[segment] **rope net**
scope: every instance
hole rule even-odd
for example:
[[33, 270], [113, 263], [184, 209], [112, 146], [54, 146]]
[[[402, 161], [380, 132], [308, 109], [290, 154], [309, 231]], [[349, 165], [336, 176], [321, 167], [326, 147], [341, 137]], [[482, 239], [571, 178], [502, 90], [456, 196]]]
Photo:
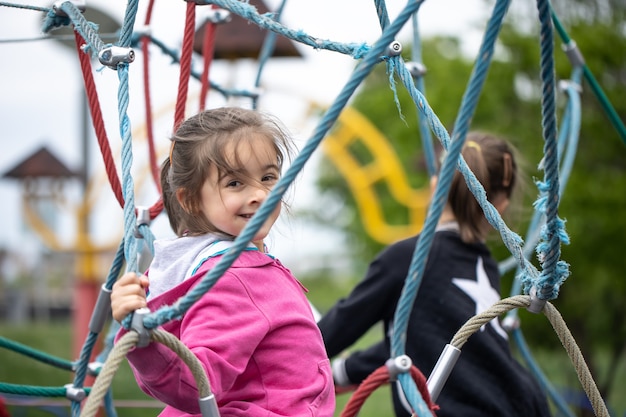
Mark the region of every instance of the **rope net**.
[[[339, 53], [360, 61], [330, 106], [322, 114], [309, 139], [232, 247], [196, 286], [175, 304], [139, 316], [139, 330], [147, 332], [155, 343], [165, 343], [185, 357], [189, 366], [197, 369], [184, 346], [178, 346], [155, 329], [180, 316], [213, 286], [244, 249], [309, 160], [363, 81], [377, 65], [384, 64], [390, 76], [390, 88], [397, 95], [397, 81], [410, 95], [420, 120], [420, 135], [430, 174], [435, 173], [432, 136], [447, 150], [439, 173], [439, 180], [411, 263], [408, 279], [397, 307], [392, 341], [392, 357], [399, 357], [405, 354], [403, 342], [412, 305], [421, 280], [437, 220], [440, 217], [455, 169], [464, 175], [488, 220], [498, 232], [512, 256], [501, 264], [501, 270], [517, 269], [515, 294], [525, 293], [504, 303], [508, 309], [496, 309], [498, 315], [507, 312], [515, 316], [515, 308], [526, 307], [533, 312], [545, 312], [552, 321], [556, 315], [549, 301], [557, 298], [559, 289], [569, 275], [568, 264], [560, 259], [560, 246], [568, 241], [563, 220], [557, 216], [560, 194], [571, 168], [580, 121], [579, 88], [583, 76], [589, 77], [583, 61], [574, 66], [568, 97], [570, 99], [560, 136], [557, 134], [553, 42], [553, 23], [556, 18], [548, 0], [536, 1], [541, 30], [542, 121], [544, 142], [544, 179], [538, 182], [540, 196], [526, 242], [508, 227], [486, 197], [484, 190], [460, 154], [486, 77], [510, 0], [496, 0], [451, 135], [438, 118], [423, 93], [423, 72], [419, 71], [420, 58], [418, 31], [414, 31], [413, 62], [404, 62], [401, 45], [395, 39], [408, 20], [416, 18], [423, 1], [409, 0], [392, 21], [384, 1], [374, 1], [382, 35], [373, 43], [344, 43], [316, 37], [280, 23], [284, 1], [277, 13], [259, 13], [253, 4], [234, 0], [190, 1], [180, 7], [186, 7], [181, 51], [176, 51], [149, 33], [154, 1], [149, 1], [142, 28], [137, 29], [138, 0], [128, 0], [122, 25], [114, 43], [105, 42], [98, 31], [98, 22], [86, 21], [79, 2], [59, 1], [51, 9], [4, 3], [3, 6], [18, 7], [45, 13], [42, 32], [69, 25], [73, 30], [90, 113], [111, 190], [124, 215], [124, 236], [93, 313], [88, 336], [79, 359], [71, 364], [54, 358], [43, 359], [76, 372], [74, 382], [53, 392], [71, 399], [73, 415], [80, 415], [82, 401], [89, 395], [89, 406], [83, 409], [83, 416], [95, 413], [103, 397], [109, 416], [114, 414], [110, 397], [101, 385], [110, 382], [111, 368], [106, 367], [107, 382], [98, 381], [98, 390], [83, 387], [88, 372], [97, 375], [102, 371], [101, 363], [112, 357], [114, 372], [121, 356], [111, 345], [99, 357], [100, 367], [88, 362], [108, 316], [109, 295], [123, 265], [129, 271], [140, 272], [139, 259], [144, 250], [151, 250], [154, 239], [149, 223], [164, 209], [160, 198], [145, 207], [136, 204], [134, 184], [132, 118], [130, 116], [130, 70], [139, 71], [134, 61], [140, 53], [142, 57], [150, 175], [158, 188], [157, 145], [154, 137], [152, 99], [150, 80], [150, 50], [158, 49], [179, 66], [178, 89], [172, 123], [174, 130], [184, 120], [190, 98], [189, 84], [192, 77], [202, 84], [198, 101], [202, 110], [206, 105], [209, 92], [249, 100], [253, 108], [258, 107], [260, 74], [270, 56], [277, 34], [308, 48]], [[232, 90], [210, 80], [215, 26], [225, 22], [229, 13], [269, 31], [259, 59], [259, 71], [253, 91]], [[94, 62], [98, 61], [103, 71], [114, 71], [118, 79], [117, 101], [121, 155], [118, 162], [110, 148], [110, 135], [104, 123], [102, 104], [93, 78]], [[396, 377], [417, 416], [435, 415], [437, 406], [430, 399], [424, 376], [413, 369]], [[196, 9], [209, 6], [215, 12], [204, 33], [202, 72], [193, 69]], [[584, 360], [575, 352], [571, 354], [597, 415], [609, 415], [584, 365]], [[343, 415], [354, 415], [374, 386], [389, 380], [389, 372], [382, 368], [355, 393], [355, 400]], [[6, 348], [23, 350], [29, 357], [45, 358], [0, 338]], [[204, 398], [211, 393], [205, 376], [197, 371]], [[541, 262], [540, 270], [527, 260], [532, 251], [538, 251]], [[466, 330], [450, 343], [460, 350], [465, 337], [469, 337]], [[142, 337], [127, 339], [120, 348], [121, 355]], [[564, 346], [576, 345], [558, 324]], [[53, 395], [41, 389], [20, 391], [24, 395]], [[567, 154], [563, 155], [561, 141], [570, 140]], [[0, 392], [13, 392], [17, 388], [2, 384]], [[470, 320], [470, 334], [482, 325]], [[128, 329], [131, 326], [131, 316], [121, 324]], [[117, 329], [115, 325], [109, 330], [113, 334]], [[565, 31], [557, 25], [562, 37]]]

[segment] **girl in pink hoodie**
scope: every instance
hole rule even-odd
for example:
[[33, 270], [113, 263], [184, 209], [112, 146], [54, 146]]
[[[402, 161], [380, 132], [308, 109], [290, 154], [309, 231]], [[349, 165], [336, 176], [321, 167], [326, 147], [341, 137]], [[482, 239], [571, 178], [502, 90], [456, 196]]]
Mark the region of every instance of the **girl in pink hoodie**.
[[[246, 249], [208, 292], [201, 297], [180, 319], [166, 323], [161, 328], [178, 337], [203, 364], [222, 417], [233, 416], [307, 416], [332, 417], [335, 409], [333, 380], [325, 348], [302, 285], [278, 260], [266, 253], [263, 242], [280, 213], [280, 203], [258, 231]], [[113, 287], [111, 301], [113, 317], [119, 321], [135, 310], [146, 306], [153, 311], [175, 302], [197, 284], [215, 264], [258, 209], [280, 177], [282, 165], [291, 148], [290, 140], [275, 120], [256, 111], [230, 107], [204, 111], [183, 122], [173, 137], [170, 155], [162, 165], [161, 178], [164, 205], [176, 239], [155, 241], [155, 256], [146, 275], [124, 274]], [[196, 383], [189, 369], [175, 353], [159, 342], [128, 352], [127, 358], [142, 391], [167, 404], [160, 416], [200, 416]]]

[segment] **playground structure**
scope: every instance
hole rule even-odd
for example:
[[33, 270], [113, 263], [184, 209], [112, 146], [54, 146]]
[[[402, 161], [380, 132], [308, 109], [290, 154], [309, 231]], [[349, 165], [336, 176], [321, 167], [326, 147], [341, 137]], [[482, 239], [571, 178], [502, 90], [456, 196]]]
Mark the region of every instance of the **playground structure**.
[[[149, 208], [137, 207], [134, 202], [134, 184], [131, 169], [133, 160], [131, 122], [128, 117], [128, 72], [134, 59], [134, 45], [156, 41], [147, 34], [132, 37], [137, 4], [130, 1], [118, 42], [113, 45], [104, 44], [92, 26], [84, 18], [74, 3], [62, 1], [49, 10], [45, 28], [72, 23], [76, 32], [77, 52], [80, 59], [92, 117], [112, 189], [124, 213], [124, 240], [120, 243], [111, 271], [95, 305], [79, 361], [70, 367], [76, 371], [75, 382], [68, 387], [41, 393], [66, 396], [71, 400], [73, 414], [90, 415], [95, 412], [126, 349], [130, 349], [141, 338], [151, 338], [185, 355], [185, 348], [154, 328], [180, 314], [212, 286], [238, 255], [269, 213], [267, 208], [273, 207], [335, 123], [340, 120], [350, 97], [358, 85], [377, 63], [384, 62], [390, 71], [395, 71], [413, 98], [423, 120], [421, 132], [426, 155], [430, 161], [434, 160], [431, 138], [432, 132], [447, 151], [440, 173], [440, 181], [435, 192], [435, 201], [443, 201], [451, 174], [457, 167], [464, 173], [490, 221], [499, 232], [513, 257], [503, 264], [503, 268], [518, 267], [521, 279], [515, 291], [531, 295], [514, 295], [468, 323], [452, 341], [444, 363], [429, 379], [426, 392], [423, 381], [416, 386], [416, 380], [422, 380], [408, 367], [404, 366], [397, 376], [418, 416], [429, 415], [428, 401], [434, 400], [463, 345], [471, 333], [496, 316], [523, 307], [546, 314], [565, 341], [571, 338], [550, 301], [558, 296], [558, 288], [568, 276], [567, 266], [560, 258], [560, 243], [567, 238], [557, 211], [563, 171], [559, 171], [560, 159], [571, 160], [556, 149], [558, 141], [554, 108], [554, 79], [550, 70], [552, 63], [552, 23], [555, 18], [547, 2], [538, 1], [542, 29], [542, 69], [545, 109], [543, 117], [546, 163], [544, 182], [539, 184], [542, 195], [533, 229], [526, 243], [511, 231], [481, 194], [481, 187], [459, 157], [481, 86], [484, 81], [489, 60], [477, 61], [451, 137], [440, 123], [420, 91], [421, 75], [417, 67], [404, 64], [394, 35], [417, 12], [422, 2], [410, 1], [396, 19], [391, 23], [382, 3], [378, 3], [383, 34], [374, 45], [351, 45], [316, 39], [280, 25], [280, 11], [272, 18], [258, 13], [251, 4], [221, 0], [209, 3], [241, 16], [260, 26], [316, 49], [326, 49], [350, 55], [361, 61], [335, 101], [323, 115], [316, 130], [264, 205], [219, 264], [206, 276], [201, 285], [182, 299], [179, 305], [143, 316], [136, 315], [131, 326], [138, 331], [116, 346], [116, 352], [103, 368], [90, 366], [89, 361], [108, 314], [108, 293], [125, 262], [127, 270], [139, 270], [137, 258], [144, 246], [150, 248], [153, 237], [148, 224], [162, 211], [159, 200]], [[119, 115], [122, 144], [121, 166], [122, 178], [118, 178], [102, 120], [89, 58], [86, 52], [94, 54], [104, 66], [116, 71], [119, 77]], [[193, 13], [200, 4], [189, 2], [187, 6], [187, 26], [180, 56], [164, 48], [180, 65], [179, 95], [176, 104], [174, 127], [184, 118], [189, 77], [195, 76], [190, 65], [193, 34]], [[571, 55], [574, 66], [572, 91], [567, 92], [572, 101], [571, 113], [561, 131], [562, 138], [575, 137], [577, 130], [576, 83], [580, 84], [582, 76], [592, 77], [582, 61], [576, 61], [576, 49]], [[443, 207], [434, 205], [429, 209], [411, 268], [419, 278], [438, 215]], [[492, 57], [496, 35], [508, 5], [508, 1], [497, 1], [481, 50], [481, 57]], [[588, 371], [581, 365], [581, 380], [597, 415], [609, 415]], [[255, 93], [229, 91], [211, 83], [207, 75], [210, 62], [205, 62], [206, 75], [200, 77], [205, 95], [211, 89], [226, 95], [241, 95], [250, 99], [255, 108], [258, 97]], [[546, 255], [540, 272], [527, 261], [528, 254], [536, 248]], [[406, 327], [406, 305], [411, 303], [410, 295], [399, 303], [396, 329]], [[199, 372], [197, 377], [200, 399], [212, 397], [206, 376]], [[88, 371], [98, 376], [91, 391], [83, 386]], [[394, 357], [403, 358], [403, 347], [399, 338], [392, 347]], [[577, 364], [585, 364], [579, 352], [574, 347], [568, 353]], [[150, 137], [152, 174], [156, 176], [156, 154]], [[261, 62], [268, 58], [273, 40], [269, 35]], [[416, 294], [420, 279], [412, 283], [406, 294]], [[208, 417], [214, 411], [212, 404], [204, 404]], [[619, 119], [612, 119], [623, 135], [624, 130]], [[211, 31], [205, 30], [205, 42], [210, 41]], [[192, 369], [196, 368], [192, 357], [186, 356]], [[544, 223], [544, 233], [535, 232]], [[108, 351], [104, 351], [101, 359], [106, 359]], [[344, 167], [345, 157], [338, 165]]]

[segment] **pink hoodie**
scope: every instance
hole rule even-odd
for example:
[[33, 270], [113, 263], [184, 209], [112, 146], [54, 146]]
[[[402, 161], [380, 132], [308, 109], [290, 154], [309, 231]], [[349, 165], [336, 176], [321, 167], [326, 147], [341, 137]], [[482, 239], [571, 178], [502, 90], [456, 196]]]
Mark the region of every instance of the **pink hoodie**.
[[[256, 417], [284, 416], [333, 417], [335, 404], [332, 374], [321, 336], [305, 296], [305, 289], [279, 261], [257, 251], [244, 251], [210, 290], [194, 303], [181, 319], [165, 323], [162, 328], [177, 337], [199, 358], [207, 373], [211, 389], [217, 400], [221, 417], [237, 416]], [[136, 348], [126, 356], [142, 391], [167, 404], [160, 417], [199, 415], [198, 393], [195, 381], [187, 366], [167, 347], [159, 343], [152, 343], [144, 348]], [[192, 288], [221, 257], [207, 259], [194, 276], [149, 301], [149, 307], [153, 312], [165, 305], [171, 305]], [[122, 330], [118, 338], [126, 331]]]

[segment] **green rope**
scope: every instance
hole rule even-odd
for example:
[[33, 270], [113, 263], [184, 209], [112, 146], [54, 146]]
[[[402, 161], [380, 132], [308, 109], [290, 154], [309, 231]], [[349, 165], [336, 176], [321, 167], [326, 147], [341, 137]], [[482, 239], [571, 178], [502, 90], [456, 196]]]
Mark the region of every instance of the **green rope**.
[[[593, 74], [585, 63], [583, 63], [583, 69], [584, 77], [590, 85], [593, 91], [608, 117], [620, 136], [623, 142], [626, 144], [626, 128], [621, 120], [612, 104], [595, 78]], [[571, 39], [562, 25], [555, 13], [553, 9], [551, 11], [551, 16], [557, 31], [562, 40], [566, 45], [571, 43]]]
[[[0, 383], [0, 393], [41, 397], [61, 397], [65, 398], [67, 395], [67, 387], [46, 387], [25, 385], [21, 385], [6, 383]], [[90, 388], [84, 388], [85, 394], [89, 395]]]
[[0, 336], [0, 347], [8, 349], [32, 358], [44, 363], [48, 364], [70, 371], [74, 371], [74, 364], [70, 361], [58, 358], [52, 356], [19, 343]]

